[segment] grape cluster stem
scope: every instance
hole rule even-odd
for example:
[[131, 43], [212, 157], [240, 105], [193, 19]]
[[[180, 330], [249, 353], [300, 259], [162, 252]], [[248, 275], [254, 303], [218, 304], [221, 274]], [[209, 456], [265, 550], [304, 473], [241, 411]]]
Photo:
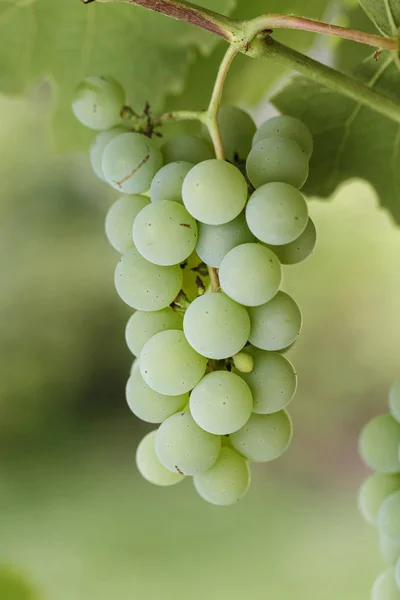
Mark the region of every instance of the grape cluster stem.
[[295, 16], [275, 14], [265, 14], [248, 21], [233, 19], [183, 0], [80, 0], [84, 3], [124, 2], [139, 6], [194, 25], [224, 39], [239, 52], [254, 58], [268, 58], [309, 78], [357, 102], [362, 106], [366, 106], [400, 124], [400, 104], [395, 100], [370, 88], [366, 84], [325, 65], [274, 40], [271, 36], [274, 29], [290, 29], [307, 31], [335, 36], [371, 46], [380, 50], [389, 50], [392, 54], [392, 60], [399, 66], [400, 37], [397, 31], [393, 31], [393, 37], [386, 37]]

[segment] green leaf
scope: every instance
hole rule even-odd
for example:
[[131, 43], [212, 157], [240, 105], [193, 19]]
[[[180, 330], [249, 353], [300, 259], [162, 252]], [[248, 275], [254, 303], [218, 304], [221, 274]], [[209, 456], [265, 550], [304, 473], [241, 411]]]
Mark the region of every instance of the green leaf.
[[383, 34], [387, 36], [394, 36], [399, 32], [397, 31], [400, 27], [400, 4], [399, 0], [359, 0], [361, 5], [371, 20], [380, 31]]
[[31, 587], [21, 575], [12, 569], [4, 567], [2, 567], [0, 571], [0, 598], [7, 600], [37, 600], [37, 597]]
[[[84, 5], [78, 0], [0, 0], [0, 91], [11, 93], [21, 93], [47, 76], [54, 82], [59, 102], [56, 115], [56, 130], [67, 146], [80, 147], [88, 142], [88, 134], [81, 125], [75, 123], [70, 107], [73, 90], [77, 83], [88, 74], [110, 74], [119, 80], [127, 89], [129, 101], [137, 111], [142, 109], [147, 100], [155, 111], [162, 111], [167, 93], [179, 93], [183, 89], [188, 69], [194, 58], [194, 49], [209, 55], [218, 41], [215, 37], [199, 29], [138, 7], [125, 4], [95, 4]], [[222, 13], [230, 13], [235, 6], [235, 0], [203, 0], [202, 4]]]
[[[380, 197], [382, 205], [390, 210], [396, 220], [400, 223], [400, 126], [389, 119], [345, 97], [303, 77], [296, 77], [272, 99], [273, 104], [284, 113], [299, 117], [309, 126], [314, 136], [315, 146], [310, 165], [310, 176], [304, 189], [307, 193], [328, 198], [339, 184], [350, 178], [359, 177], [368, 181], [374, 186]], [[357, 68], [354, 73], [355, 77], [368, 83], [371, 87], [400, 102], [400, 73], [393, 63], [370, 59]]]

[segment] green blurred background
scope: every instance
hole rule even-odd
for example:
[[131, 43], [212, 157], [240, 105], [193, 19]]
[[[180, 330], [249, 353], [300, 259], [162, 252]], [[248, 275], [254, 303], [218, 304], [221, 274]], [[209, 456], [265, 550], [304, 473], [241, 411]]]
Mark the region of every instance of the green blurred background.
[[[397, 324], [400, 289], [400, 232], [369, 186], [359, 181], [347, 183], [329, 202], [310, 201], [310, 211], [319, 231], [318, 247], [307, 262], [285, 269], [284, 289], [295, 296], [304, 312], [304, 329], [299, 342], [289, 354], [299, 373], [299, 390], [291, 409], [296, 435], [288, 453], [274, 464], [254, 467], [252, 488], [240, 505], [222, 509], [206, 504], [196, 495], [190, 481], [169, 489], [156, 489], [139, 477], [134, 464], [135, 447], [148, 428], [130, 413], [123, 396], [132, 358], [124, 343], [124, 327], [130, 313], [113, 289], [113, 270], [118, 256], [107, 244], [103, 230], [104, 215], [116, 195], [92, 175], [86, 154], [58, 155], [51, 150], [46, 90], [32, 90], [29, 99], [0, 97], [0, 310], [1, 318], [0, 353], [0, 600], [153, 600], [231, 600], [275, 598], [281, 600], [361, 600], [367, 598], [372, 581], [383, 567], [378, 556], [375, 532], [361, 520], [356, 508], [356, 491], [366, 472], [357, 455], [357, 435], [364, 422], [373, 414], [385, 411], [387, 388], [399, 372], [400, 329]], [[230, 82], [230, 101], [240, 81], [249, 79], [252, 71], [240, 72], [240, 63]], [[205, 58], [198, 58], [198, 69], [204, 68]], [[258, 113], [264, 109], [257, 91]]]

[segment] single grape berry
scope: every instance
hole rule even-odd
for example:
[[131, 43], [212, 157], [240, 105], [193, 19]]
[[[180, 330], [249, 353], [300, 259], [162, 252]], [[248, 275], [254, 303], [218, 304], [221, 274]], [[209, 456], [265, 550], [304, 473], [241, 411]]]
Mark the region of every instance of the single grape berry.
[[119, 135], [109, 142], [104, 150], [102, 162], [102, 167], [105, 179], [110, 185], [119, 191], [127, 194], [142, 193], [149, 190], [153, 177], [162, 165], [162, 156], [160, 151], [152, 140], [141, 134], [128, 132]]
[[211, 225], [219, 225], [227, 223], [237, 217], [244, 207], [247, 199], [247, 184], [243, 175], [236, 167], [229, 163], [218, 159], [204, 161], [191, 169], [184, 180], [183, 187], [183, 201], [190, 214], [199, 221]]
[[210, 159], [214, 158], [214, 154], [210, 146], [203, 138], [192, 135], [182, 135], [173, 137], [166, 141], [161, 148], [165, 164], [180, 161], [190, 162], [194, 165]]
[[300, 120], [290, 116], [285, 115], [281, 115], [272, 118], [264, 122], [257, 130], [253, 139], [253, 145], [269, 137], [278, 136], [291, 139], [297, 143], [308, 159], [310, 158], [313, 150], [313, 138], [307, 126]]
[[152, 203], [165, 200], [177, 202], [183, 204], [182, 193], [182, 189], [184, 178], [194, 165], [193, 163], [182, 161], [176, 161], [165, 165], [158, 171], [151, 182], [150, 195]]
[[132, 234], [132, 229], [135, 218], [145, 206], [149, 205], [149, 199], [145, 196], [136, 194], [134, 195], [127, 195], [123, 196], [113, 203], [106, 216], [105, 223], [105, 231], [109, 242], [119, 253], [123, 254], [132, 248], [134, 248], [134, 244]]
[[94, 130], [105, 130], [117, 125], [120, 120], [120, 114], [125, 102], [125, 92], [121, 85], [112, 77], [99, 76], [101, 77], [92, 76], [83, 80], [77, 87], [73, 96], [72, 109], [77, 119], [87, 127]]
[[209, 470], [202, 474], [194, 476], [193, 481], [197, 492], [206, 501], [217, 505], [224, 506], [233, 504], [241, 500], [248, 490], [250, 483], [250, 471], [247, 460], [231, 448], [224, 446], [221, 450], [219, 455], [215, 463]]
[[199, 427], [188, 411], [183, 411], [172, 416], [161, 424], [156, 436], [155, 447], [158, 458], [165, 467], [173, 472], [188, 475], [194, 475], [208, 471], [216, 461], [221, 449], [221, 436], [210, 434]]
[[259, 306], [270, 300], [278, 291], [282, 278], [282, 270], [279, 260], [273, 252], [264, 246], [256, 243], [247, 243], [236, 247], [228, 252], [221, 262], [219, 273], [221, 288], [227, 295], [240, 304], [247, 306]]
[[158, 265], [169, 266], [179, 264], [189, 257], [195, 248], [197, 240], [197, 223], [181, 203], [165, 200], [147, 205], [137, 216], [133, 225], [132, 235], [135, 246], [144, 257], [151, 262]]
[[291, 139], [282, 137], [271, 137], [258, 142], [252, 149], [246, 161], [246, 170], [248, 178], [256, 189], [267, 183], [276, 182], [287, 183], [298, 189], [302, 187], [307, 179], [309, 169], [307, 157], [302, 151], [299, 145]]
[[308, 221], [308, 207], [304, 195], [293, 186], [286, 183], [278, 183], [274, 182], [263, 185], [252, 194], [246, 206], [246, 219], [250, 230], [260, 241], [272, 245], [281, 245], [290, 243], [297, 239], [306, 228]]

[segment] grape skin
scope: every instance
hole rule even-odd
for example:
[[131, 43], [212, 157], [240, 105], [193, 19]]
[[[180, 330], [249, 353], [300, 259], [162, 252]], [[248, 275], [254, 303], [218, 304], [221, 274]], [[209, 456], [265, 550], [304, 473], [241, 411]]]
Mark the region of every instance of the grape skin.
[[271, 246], [271, 248], [277, 256], [282, 264], [291, 265], [299, 263], [306, 259], [313, 251], [315, 247], [317, 237], [315, 225], [311, 218], [309, 218], [306, 227], [301, 235], [296, 240], [284, 245], [277, 245]]
[[247, 243], [236, 247], [227, 253], [220, 264], [219, 275], [221, 288], [227, 295], [240, 304], [247, 306], [258, 306], [267, 302], [275, 296], [280, 286], [282, 278], [282, 270], [278, 259], [274, 253], [266, 247], [256, 243]]
[[150, 138], [138, 133], [127, 132], [119, 135], [109, 142], [104, 151], [102, 161], [102, 167], [105, 179], [110, 185], [119, 191], [128, 194], [143, 193], [149, 190], [153, 177], [162, 165], [162, 154], [155, 144]]
[[140, 370], [145, 381], [154, 390], [166, 395], [178, 395], [188, 392], [193, 389], [203, 376], [207, 365], [207, 359], [196, 352], [188, 343], [183, 332], [174, 330], [160, 332], [151, 338], [143, 347], [140, 356]]
[[187, 475], [193, 475], [206, 472], [211, 468], [217, 459], [221, 448], [221, 438], [205, 431], [198, 426], [188, 411], [183, 411], [172, 416], [161, 425], [157, 433], [155, 445], [157, 455], [161, 463], [169, 470]]
[[132, 234], [134, 244], [140, 253], [149, 261], [157, 265], [166, 266], [176, 265], [182, 262], [192, 254], [197, 242], [197, 224], [195, 220], [187, 211], [183, 205], [172, 201], [161, 201], [156, 203], [150, 203], [138, 214], [133, 225]]
[[222, 293], [207, 293], [194, 300], [187, 309], [184, 316], [183, 326], [186, 338], [190, 345], [200, 354], [208, 358], [219, 359], [224, 359], [232, 356], [241, 350], [246, 343], [250, 332], [250, 320], [246, 309]]
[[396, 421], [400, 423], [400, 379], [397, 379], [392, 385], [389, 391], [389, 397], [388, 395], [389, 403], [389, 409], [392, 415], [396, 420]]
[[394, 542], [384, 534], [380, 532], [379, 539], [379, 551], [382, 558], [385, 562], [394, 566], [400, 558], [400, 545]]
[[91, 146], [90, 151], [90, 160], [92, 168], [97, 177], [102, 180], [105, 181], [104, 173], [102, 167], [102, 161], [103, 155], [105, 148], [109, 142], [120, 134], [126, 132], [126, 129], [121, 126], [119, 127], [115, 127], [112, 129], [104, 131], [98, 134], [95, 139]]
[[157, 172], [152, 181], [150, 189], [151, 202], [156, 202], [165, 200], [177, 202], [183, 205], [182, 192], [182, 187], [184, 179], [189, 171], [193, 168], [194, 164], [186, 161], [176, 161], [165, 165]]
[[184, 181], [182, 191], [183, 201], [189, 213], [200, 222], [212, 225], [220, 225], [231, 221], [238, 216], [245, 206], [247, 198], [247, 182], [239, 170], [231, 164], [217, 159], [203, 161], [190, 170]]
[[379, 510], [384, 500], [395, 491], [400, 490], [400, 474], [387, 474], [378, 472], [373, 474], [365, 480], [360, 488], [358, 495], [358, 503], [359, 509], [365, 520], [375, 525], [377, 522]]
[[400, 463], [398, 455], [398, 450], [400, 443], [400, 426], [389, 413], [375, 417], [368, 422], [364, 427], [361, 432], [359, 440], [359, 451], [360, 455], [364, 461], [370, 468], [383, 473], [394, 473], [400, 471]]
[[302, 151], [303, 151], [309, 160], [313, 150], [313, 138], [307, 126], [300, 120], [290, 116], [285, 115], [281, 115], [272, 118], [264, 122], [257, 130], [253, 139], [253, 145], [269, 137], [276, 136], [280, 136], [285, 138], [289, 138], [298, 143]]
[[400, 600], [400, 591], [396, 584], [396, 582], [393, 568], [390, 568], [380, 575], [375, 582], [372, 589], [371, 596], [371, 600]]
[[292, 297], [280, 290], [269, 302], [260, 306], [247, 308], [251, 323], [251, 331], [249, 336], [249, 340], [252, 345], [264, 350], [275, 351], [284, 349], [291, 345], [298, 337], [300, 333], [302, 325], [302, 315], [299, 306]]
[[201, 428], [210, 433], [224, 435], [232, 433], [243, 427], [250, 417], [253, 406], [253, 399], [248, 385], [236, 374], [226, 371], [216, 371], [208, 374], [199, 382], [191, 392], [190, 401], [190, 411], [195, 421]]
[[114, 281], [116, 289], [119, 295], [124, 302], [136, 310], [151, 311], [161, 310], [171, 304], [178, 294], [182, 285], [182, 272], [179, 266], [174, 266], [164, 267], [153, 264], [143, 258], [135, 247], [123, 255], [117, 265], [114, 276]]
[[195, 475], [193, 479], [195, 488], [199, 495], [206, 501], [216, 505], [225, 506], [233, 504], [241, 500], [248, 490], [250, 485], [250, 470], [247, 461], [230, 447], [224, 446], [221, 450], [216, 462], [207, 472], [200, 475]]
[[161, 148], [165, 164], [181, 161], [189, 162], [195, 165], [204, 161], [214, 158], [214, 154], [206, 141], [200, 137], [192, 135], [179, 135], [181, 136], [176, 136], [166, 141]]
[[254, 402], [253, 412], [259, 414], [267, 414], [276, 413], [287, 407], [294, 397], [297, 387], [297, 376], [294, 368], [292, 364], [287, 358], [276, 352], [266, 352], [251, 346], [246, 347], [246, 352], [252, 356], [254, 360], [254, 365], [253, 370], [249, 373], [242, 373], [241, 376], [248, 385], [252, 393]]
[[103, 130], [111, 128], [120, 121], [120, 114], [125, 102], [125, 92], [121, 85], [112, 77], [96, 76], [91, 76], [83, 80], [77, 87], [73, 96], [72, 109], [75, 116], [80, 122], [90, 129], [97, 130]]
[[219, 268], [222, 260], [227, 253], [235, 247], [244, 243], [255, 242], [254, 236], [250, 231], [247, 225], [245, 216], [240, 214], [230, 222], [219, 225], [210, 225], [199, 222], [198, 227], [198, 239], [196, 247], [196, 252], [203, 262], [208, 265], [215, 268]]
[[130, 350], [135, 356], [139, 356], [144, 345], [152, 336], [165, 330], [179, 330], [183, 329], [183, 317], [182, 313], [175, 311], [170, 306], [158, 311], [137, 311], [129, 318], [125, 331], [125, 337], [127, 345]]
[[176, 472], [174, 473], [164, 467], [156, 455], [155, 447], [156, 431], [152, 431], [145, 436], [141, 441], [138, 446], [136, 454], [136, 464], [139, 471], [144, 478], [151, 483], [161, 486], [169, 486], [178, 483], [184, 479], [184, 475], [180, 474]]
[[252, 414], [249, 420], [241, 429], [230, 435], [230, 439], [235, 450], [250, 460], [256, 462], [268, 462], [279, 458], [287, 449], [290, 444], [293, 435], [291, 419], [286, 411], [282, 410], [273, 414], [267, 415]]
[[308, 221], [308, 210], [307, 203], [302, 193], [292, 186], [285, 183], [278, 183], [274, 182], [263, 185], [254, 192], [250, 198], [246, 207], [246, 219], [249, 229], [258, 239], [267, 244], [274, 245], [281, 245], [290, 243], [297, 239], [306, 228]]
[[126, 386], [126, 397], [127, 403], [131, 411], [140, 419], [146, 422], [153, 423], [161, 423], [166, 419], [175, 413], [183, 409], [189, 400], [188, 393], [175, 396], [167, 396], [159, 393], [151, 389], [146, 383], [141, 375], [138, 363], [134, 368]]
[[379, 530], [393, 541], [396, 543], [400, 544], [400, 490], [398, 490], [389, 495], [382, 503], [378, 513], [378, 519], [377, 519]]
[[303, 186], [308, 176], [309, 167], [307, 158], [297, 143], [290, 139], [281, 137], [270, 137], [259, 142], [253, 147], [246, 161], [246, 169], [247, 175], [250, 181], [256, 189], [268, 183], [276, 182], [287, 183], [299, 189]]
[[132, 248], [134, 248], [134, 244], [132, 236], [132, 229], [135, 218], [143, 208], [149, 204], [149, 199], [141, 194], [123, 196], [113, 203], [106, 216], [105, 223], [105, 231], [109, 242], [119, 253], [123, 254]]

